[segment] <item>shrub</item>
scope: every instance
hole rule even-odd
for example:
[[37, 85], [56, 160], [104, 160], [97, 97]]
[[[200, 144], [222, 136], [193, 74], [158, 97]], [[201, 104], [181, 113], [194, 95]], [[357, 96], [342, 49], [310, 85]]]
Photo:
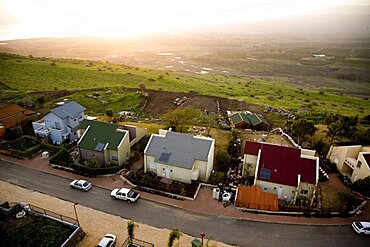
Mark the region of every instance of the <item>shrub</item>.
[[65, 148], [61, 148], [58, 152], [49, 159], [49, 163], [53, 163], [63, 165], [67, 165], [72, 162], [72, 159], [69, 153]]
[[114, 115], [112, 110], [111, 109], [107, 109], [106, 112], [105, 112], [108, 117], [113, 117]]
[[357, 191], [366, 196], [370, 196], [370, 176], [367, 177], [363, 179], [360, 179], [354, 182], [351, 187], [353, 189], [351, 190]]
[[347, 209], [351, 210], [358, 206], [359, 202], [358, 200], [352, 193], [348, 192], [341, 192], [337, 194], [339, 195], [339, 196], [342, 200]]
[[224, 183], [226, 181], [226, 177], [227, 177], [226, 173], [222, 172], [220, 172], [216, 171], [215, 173], [211, 175], [208, 182], [211, 184], [212, 184], [216, 185], [220, 183]]

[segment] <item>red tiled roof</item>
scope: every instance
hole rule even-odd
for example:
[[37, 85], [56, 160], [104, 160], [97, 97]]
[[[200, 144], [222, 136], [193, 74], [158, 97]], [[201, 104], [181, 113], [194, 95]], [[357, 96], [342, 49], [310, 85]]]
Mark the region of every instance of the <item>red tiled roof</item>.
[[[298, 174], [301, 174], [301, 182], [307, 182], [311, 184], [316, 184], [316, 160], [301, 158], [301, 150], [298, 148], [281, 146], [264, 143], [246, 142], [245, 154], [257, 155], [260, 148], [261, 152], [257, 176], [259, 180], [292, 186], [297, 186]], [[270, 169], [270, 179], [260, 178], [262, 168]]]
[[6, 129], [16, 126], [18, 122], [19, 123], [29, 118], [23, 113], [27, 110], [15, 104], [11, 104], [13, 105], [10, 105], [0, 108], [0, 121], [4, 126], [5, 130]]
[[247, 141], [245, 145], [244, 154], [255, 155], [257, 156], [258, 154], [259, 148], [260, 150], [261, 145], [260, 143], [252, 142]]

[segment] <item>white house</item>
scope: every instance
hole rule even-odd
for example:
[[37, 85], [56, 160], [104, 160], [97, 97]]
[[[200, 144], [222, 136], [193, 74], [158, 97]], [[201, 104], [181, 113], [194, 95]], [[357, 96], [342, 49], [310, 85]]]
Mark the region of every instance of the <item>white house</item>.
[[370, 175], [370, 146], [352, 145], [350, 146], [331, 146], [329, 151], [327, 157], [330, 161], [336, 164], [338, 171], [345, 175], [349, 177], [352, 182], [355, 182], [356, 180], [363, 179]]
[[152, 134], [150, 139], [144, 151], [144, 172], [153, 172], [158, 176], [183, 182], [190, 183], [195, 180], [207, 181], [213, 169], [214, 151], [215, 140], [211, 138], [195, 136], [162, 130], [159, 134]]
[[38, 137], [43, 137], [47, 138], [51, 141], [56, 144], [61, 144], [64, 140], [73, 141], [77, 140], [80, 136], [79, 128], [80, 122], [84, 121], [85, 115], [83, 111], [87, 109], [74, 101], [70, 101], [59, 107], [53, 109], [42, 119], [38, 121], [32, 123], [35, 135]]
[[315, 156], [315, 151], [293, 147], [289, 147], [266, 143], [260, 143], [247, 141], [245, 146], [244, 155], [244, 164], [243, 175], [248, 175], [254, 178], [254, 185], [259, 185], [262, 189], [262, 191], [277, 194], [279, 199], [283, 199], [287, 201], [293, 201], [293, 203], [298, 196], [304, 196], [309, 198], [313, 197], [319, 178], [319, 158]]

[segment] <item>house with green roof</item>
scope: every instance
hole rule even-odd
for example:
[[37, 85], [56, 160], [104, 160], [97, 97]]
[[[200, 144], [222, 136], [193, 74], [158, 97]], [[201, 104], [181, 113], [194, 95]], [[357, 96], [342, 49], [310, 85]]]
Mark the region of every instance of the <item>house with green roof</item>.
[[78, 142], [78, 148], [80, 156], [80, 162], [96, 160], [100, 166], [105, 166], [108, 164], [121, 165], [128, 160], [131, 154], [130, 147], [132, 142], [130, 142], [130, 131], [123, 128], [117, 124], [90, 120], [84, 120], [80, 125], [80, 129], [84, 132]]
[[229, 116], [229, 120], [231, 127], [236, 128], [243, 129], [264, 130], [268, 130], [270, 126], [270, 125], [264, 117], [260, 114], [254, 113], [247, 111], [243, 112], [239, 112], [231, 113]]

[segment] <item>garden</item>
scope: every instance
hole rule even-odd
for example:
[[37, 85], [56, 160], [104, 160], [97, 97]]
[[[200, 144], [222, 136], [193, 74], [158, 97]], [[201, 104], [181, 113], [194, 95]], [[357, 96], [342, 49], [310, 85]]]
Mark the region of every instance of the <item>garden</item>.
[[19, 247], [23, 246], [34, 247], [44, 246], [45, 247], [57, 247], [61, 246], [74, 230], [73, 228], [67, 226], [55, 221], [45, 218], [36, 217], [35, 216], [28, 215], [22, 218], [18, 219], [14, 217], [4, 219], [0, 221], [0, 246], [10, 246]]

